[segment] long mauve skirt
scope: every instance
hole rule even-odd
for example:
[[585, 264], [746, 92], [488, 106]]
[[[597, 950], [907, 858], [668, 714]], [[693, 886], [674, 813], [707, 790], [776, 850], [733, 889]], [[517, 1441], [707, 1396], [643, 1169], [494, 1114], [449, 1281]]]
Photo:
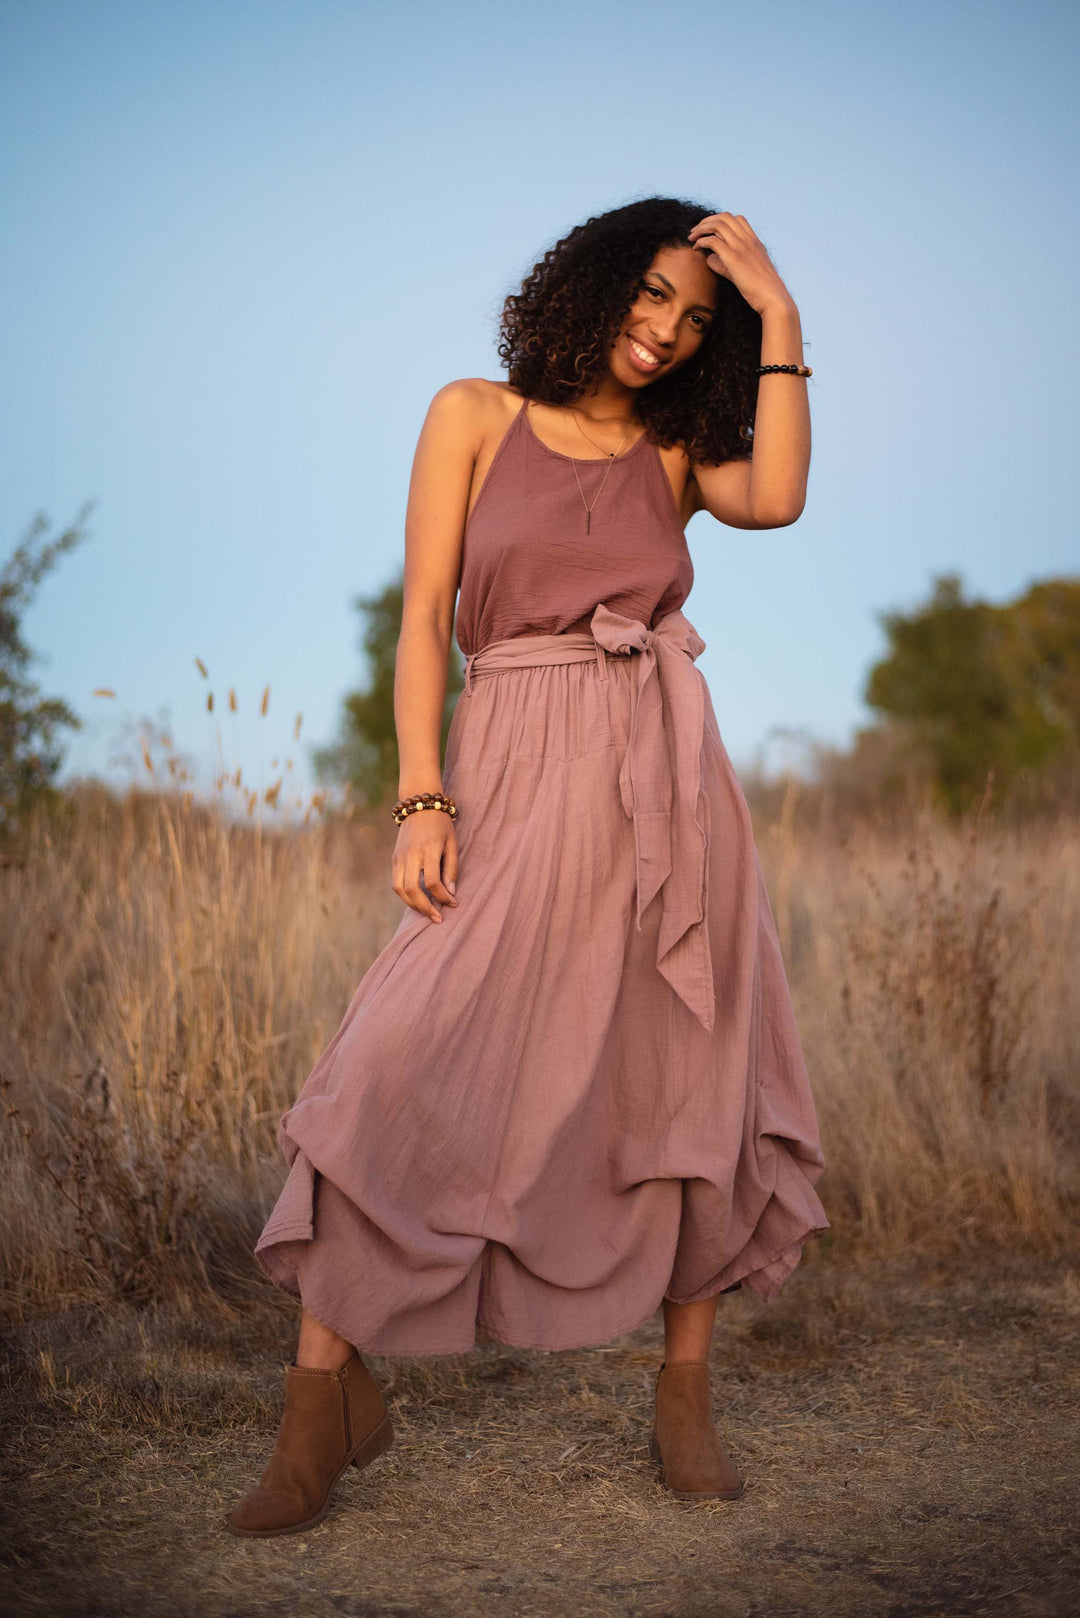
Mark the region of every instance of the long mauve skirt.
[[684, 1303], [744, 1285], [769, 1300], [798, 1264], [805, 1241], [829, 1228], [814, 1187], [824, 1168], [815, 1110], [746, 801], [722, 741], [705, 680], [693, 662], [704, 644], [680, 611], [651, 629], [597, 607], [590, 631], [499, 641], [467, 661], [467, 683], [451, 718], [443, 781], [459, 808], [458, 908], [443, 907], [441, 924], [410, 909], [360, 982], [340, 1024], [277, 1131], [289, 1174], [254, 1251], [265, 1275], [361, 1351], [407, 1357], [468, 1351], [480, 1337], [527, 1348], [564, 1349], [607, 1342], [647, 1320], [665, 1298]]

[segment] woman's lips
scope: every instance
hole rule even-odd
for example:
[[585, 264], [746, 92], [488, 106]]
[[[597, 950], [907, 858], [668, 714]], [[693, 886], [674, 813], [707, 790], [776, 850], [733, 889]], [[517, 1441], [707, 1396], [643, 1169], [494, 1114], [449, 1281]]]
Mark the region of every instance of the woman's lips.
[[[653, 374], [660, 368], [663, 362], [654, 357], [646, 361], [635, 346], [636, 340], [628, 335], [627, 340], [628, 353], [632, 364], [640, 371], [644, 373]], [[645, 345], [640, 345], [641, 349], [651, 354], [651, 351], [645, 350]]]

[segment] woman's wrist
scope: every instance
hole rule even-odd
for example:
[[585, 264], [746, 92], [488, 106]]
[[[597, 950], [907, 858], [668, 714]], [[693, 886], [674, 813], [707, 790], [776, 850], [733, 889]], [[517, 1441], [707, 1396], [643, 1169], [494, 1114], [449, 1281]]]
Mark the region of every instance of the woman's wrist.
[[790, 296], [779, 296], [768, 303], [758, 311], [763, 323], [775, 324], [787, 322], [799, 326], [801, 322], [798, 306]]
[[398, 795], [399, 799], [405, 799], [425, 793], [442, 795], [444, 789], [440, 775], [436, 773], [422, 780], [399, 778], [399, 784]]
[[764, 365], [787, 364], [803, 365], [804, 361], [801, 322], [797, 307], [792, 303], [787, 305], [773, 305], [762, 317], [762, 338], [759, 364]]

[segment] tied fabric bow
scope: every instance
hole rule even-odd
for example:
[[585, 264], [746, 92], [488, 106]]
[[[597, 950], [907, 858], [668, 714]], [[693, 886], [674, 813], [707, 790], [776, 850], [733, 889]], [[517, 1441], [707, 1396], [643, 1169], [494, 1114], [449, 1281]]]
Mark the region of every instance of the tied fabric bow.
[[663, 893], [656, 966], [708, 1032], [715, 1026], [715, 994], [706, 912], [707, 811], [701, 769], [705, 714], [703, 681], [693, 664], [706, 645], [684, 614], [676, 609], [665, 614], [651, 631], [642, 620], [628, 618], [599, 603], [589, 622], [604, 678], [608, 669], [599, 648], [616, 655], [633, 655], [628, 744], [620, 767], [619, 786], [624, 811], [634, 822], [637, 876], [636, 927], [641, 931], [643, 911], [659, 891]]
[[473, 668], [478, 665], [491, 670], [586, 660], [595, 655], [601, 678], [610, 677], [605, 653], [632, 656], [628, 742], [620, 767], [619, 788], [622, 807], [634, 824], [636, 875], [636, 927], [641, 931], [643, 912], [659, 891], [663, 895], [656, 956], [659, 971], [708, 1032], [714, 1027], [715, 997], [706, 913], [709, 810], [702, 784], [705, 684], [693, 664], [706, 645], [681, 610], [669, 611], [650, 630], [642, 620], [625, 617], [601, 603], [593, 609], [588, 630], [521, 636], [494, 642], [466, 657], [465, 694], [471, 694]]

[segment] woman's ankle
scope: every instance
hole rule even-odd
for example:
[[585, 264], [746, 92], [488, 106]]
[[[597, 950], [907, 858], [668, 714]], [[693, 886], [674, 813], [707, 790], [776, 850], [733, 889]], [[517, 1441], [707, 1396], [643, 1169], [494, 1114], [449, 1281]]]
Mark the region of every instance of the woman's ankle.
[[300, 1329], [294, 1362], [298, 1368], [319, 1369], [335, 1372], [343, 1368], [355, 1351], [353, 1345], [303, 1309]]
[[293, 1364], [298, 1368], [323, 1370], [334, 1372], [341, 1370], [352, 1356], [353, 1350], [350, 1344], [347, 1350], [339, 1355], [315, 1354], [303, 1354], [298, 1347], [294, 1359]]

